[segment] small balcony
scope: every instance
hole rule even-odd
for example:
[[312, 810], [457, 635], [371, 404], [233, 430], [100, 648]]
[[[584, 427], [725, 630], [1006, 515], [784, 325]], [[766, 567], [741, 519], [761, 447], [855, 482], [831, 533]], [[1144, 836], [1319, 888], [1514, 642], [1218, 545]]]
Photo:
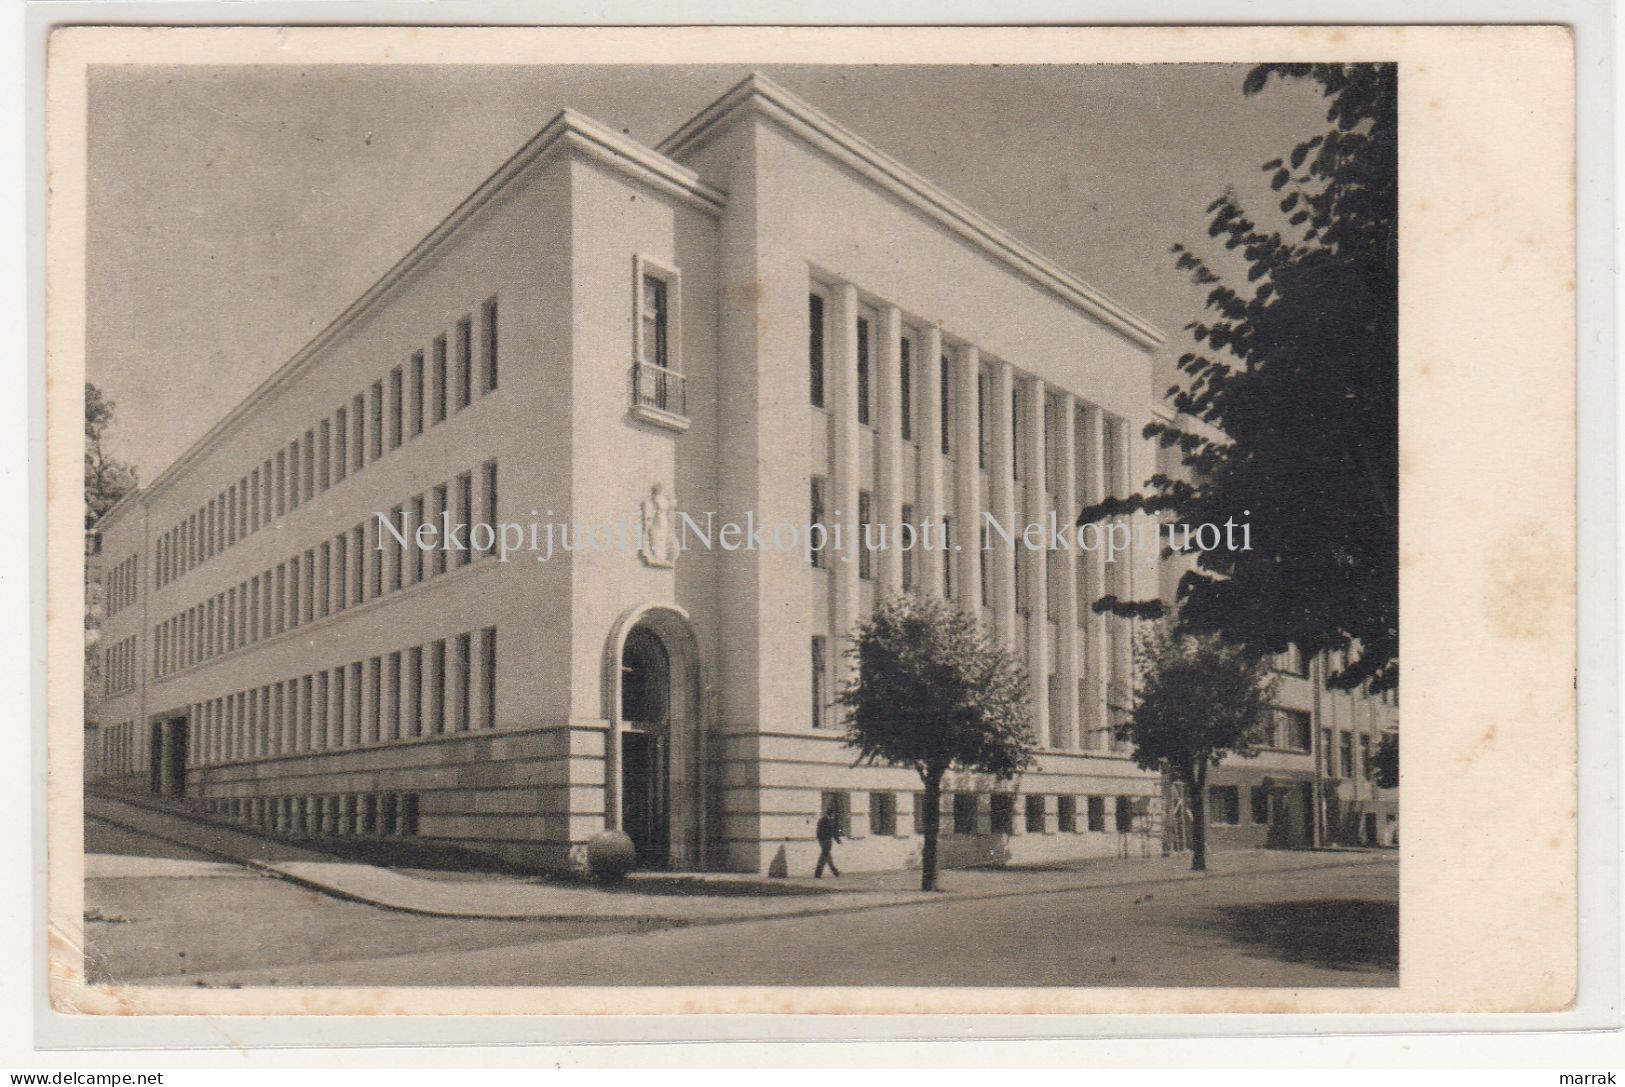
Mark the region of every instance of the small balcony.
[[632, 414], [641, 420], [678, 432], [685, 432], [689, 426], [686, 403], [686, 379], [682, 373], [643, 362], [635, 362], [632, 368]]

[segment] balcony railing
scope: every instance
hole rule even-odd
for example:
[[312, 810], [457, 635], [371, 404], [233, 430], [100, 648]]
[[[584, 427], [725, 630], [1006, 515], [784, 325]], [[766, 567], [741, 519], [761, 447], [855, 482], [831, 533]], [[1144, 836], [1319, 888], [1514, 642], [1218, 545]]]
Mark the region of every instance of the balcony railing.
[[687, 429], [686, 379], [681, 372], [641, 362], [635, 362], [632, 371], [632, 405], [634, 414], [649, 421], [676, 429]]

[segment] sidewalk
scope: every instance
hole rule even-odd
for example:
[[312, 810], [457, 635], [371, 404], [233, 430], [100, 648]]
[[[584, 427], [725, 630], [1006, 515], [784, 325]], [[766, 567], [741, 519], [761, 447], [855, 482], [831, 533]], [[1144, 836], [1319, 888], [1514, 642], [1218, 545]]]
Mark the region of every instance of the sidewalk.
[[941, 873], [942, 892], [929, 896], [920, 891], [917, 870], [853, 874], [834, 879], [764, 879], [750, 875], [638, 873], [616, 887], [575, 885], [525, 877], [435, 873], [433, 877], [344, 859], [206, 821], [188, 818], [93, 794], [86, 798], [86, 816], [345, 899], [408, 913], [454, 918], [516, 920], [636, 919], [680, 924], [807, 916], [937, 901], [1010, 897], [1091, 888], [1137, 885], [1394, 862], [1392, 853], [1244, 851], [1214, 855], [1210, 873], [1192, 873], [1187, 858], [1105, 859], [1063, 868], [958, 869]]

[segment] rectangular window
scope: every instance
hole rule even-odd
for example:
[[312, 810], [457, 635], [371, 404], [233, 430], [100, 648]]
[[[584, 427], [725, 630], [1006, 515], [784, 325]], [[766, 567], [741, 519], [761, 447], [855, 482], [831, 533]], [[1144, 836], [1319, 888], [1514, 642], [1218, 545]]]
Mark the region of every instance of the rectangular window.
[[353, 425], [352, 470], [359, 473], [365, 466], [366, 462], [365, 434], [366, 410], [365, 394], [356, 394], [353, 399], [351, 412]]
[[1116, 799], [1116, 828], [1119, 833], [1130, 833], [1134, 828], [1134, 821], [1135, 815], [1133, 798], [1119, 795]]
[[1076, 798], [1072, 796], [1059, 796], [1057, 800], [1057, 828], [1060, 833], [1073, 833], [1077, 831], [1077, 811]]
[[446, 662], [447, 664], [446, 643], [443, 639], [431, 644], [428, 691], [429, 707], [429, 731], [436, 734], [444, 733], [446, 721], [445, 706]]
[[320, 548], [318, 583], [316, 595], [318, 617], [323, 618], [327, 617], [331, 611], [333, 567], [332, 554], [333, 541], [324, 541]]
[[482, 394], [491, 392], [498, 387], [499, 338], [498, 333], [498, 300], [494, 297], [484, 301], [482, 308], [482, 377], [481, 390]]
[[359, 606], [366, 601], [366, 533], [364, 525], [359, 525], [351, 530], [351, 549], [354, 561], [352, 603]]
[[454, 701], [455, 725], [456, 731], [466, 731], [470, 728], [471, 712], [470, 698], [472, 687], [472, 639], [470, 634], [464, 633], [455, 637]]
[[494, 729], [496, 725], [497, 657], [497, 630], [494, 626], [485, 628], [481, 631], [481, 661], [480, 670], [482, 690], [481, 695], [481, 728]]
[[459, 411], [470, 405], [472, 397], [472, 328], [471, 319], [467, 315], [458, 321], [456, 327], [456, 407]]
[[987, 381], [985, 372], [979, 371], [977, 377], [977, 430], [978, 452], [978, 467], [983, 469], [987, 468], [987, 419], [986, 415]]
[[989, 554], [990, 546], [990, 528], [984, 524], [980, 534], [978, 553], [978, 564], [980, 596], [981, 605], [985, 607], [991, 606], [991, 586]]
[[668, 284], [660, 277], [645, 273], [641, 280], [639, 314], [639, 361], [647, 365], [669, 368], [670, 362], [668, 335]]
[[954, 793], [952, 801], [952, 828], [954, 834], [968, 835], [976, 833], [976, 823], [977, 801], [976, 795], [971, 793]]
[[871, 835], [889, 837], [896, 835], [897, 821], [897, 796], [892, 792], [871, 792], [869, 796], [869, 826]]
[[389, 376], [389, 404], [388, 411], [389, 447], [392, 451], [402, 445], [403, 435], [404, 379], [403, 369], [398, 366], [392, 369]]
[[405, 725], [406, 734], [412, 736], [421, 735], [423, 730], [423, 704], [424, 690], [423, 679], [424, 655], [422, 646], [413, 646], [407, 652], [407, 701]]
[[1086, 800], [1087, 824], [1088, 830], [1092, 832], [1105, 832], [1105, 805], [1103, 797], [1091, 796]]
[[860, 490], [858, 497], [858, 526], [859, 538], [858, 543], [859, 577], [863, 579], [873, 578], [873, 561], [868, 539], [868, 530], [872, 515], [872, 496], [869, 492]]
[[[472, 515], [472, 473], [464, 472], [457, 477], [457, 503], [454, 524], [468, 526]], [[464, 528], [463, 548], [456, 551], [456, 565], [460, 567], [468, 564], [471, 560], [471, 553], [467, 545], [466, 528]]]
[[425, 360], [423, 351], [413, 352], [410, 362], [409, 395], [410, 413], [410, 435], [414, 437], [422, 433], [424, 426], [425, 387]]
[[484, 464], [481, 493], [482, 509], [481, 522], [489, 526], [492, 539], [480, 552], [482, 558], [496, 554], [495, 539], [497, 528], [497, 511], [498, 493], [497, 462], [493, 460]]
[[336, 411], [334, 418], [333, 443], [333, 477], [335, 483], [345, 479], [348, 471], [348, 424], [349, 416], [347, 407], [340, 406]]
[[1210, 824], [1240, 825], [1238, 786], [1210, 786], [1209, 791], [1209, 820]]
[[227, 547], [234, 546], [237, 541], [237, 508], [238, 498], [237, 487], [234, 482], [227, 488], [225, 505], [226, 515], [226, 538], [225, 543]]
[[1335, 755], [1332, 730], [1322, 728], [1320, 738], [1322, 752], [1321, 757], [1324, 767], [1324, 771], [1328, 777], [1336, 778]]
[[1256, 825], [1267, 825], [1270, 818], [1270, 802], [1268, 789], [1255, 786], [1250, 791], [1251, 822]]
[[382, 708], [382, 665], [380, 657], [372, 657], [367, 663], [368, 700], [367, 727], [367, 743], [377, 743], [381, 740]]
[[256, 575], [250, 579], [248, 627], [250, 641], [257, 642], [261, 637], [261, 602], [260, 577]]
[[943, 583], [943, 594], [946, 599], [952, 599], [954, 595], [953, 570], [955, 563], [953, 559], [953, 553], [952, 518], [945, 516], [942, 519], [944, 544], [942, 561]]
[[1339, 738], [1339, 777], [1348, 779], [1353, 777], [1353, 734], [1349, 731], [1341, 731]]
[[309, 623], [315, 618], [316, 550], [312, 548], [305, 551], [304, 556], [304, 574], [302, 604], [303, 615], [302, 622]]
[[301, 456], [299, 439], [290, 442], [288, 449], [287, 481], [288, 495], [288, 507], [290, 511], [298, 508], [301, 501]]
[[899, 342], [899, 405], [900, 433], [902, 441], [912, 441], [912, 422], [913, 411], [912, 390], [912, 356], [913, 342], [906, 334]]
[[866, 425], [870, 423], [870, 320], [866, 317], [860, 317], [857, 322], [857, 407], [858, 423]]
[[945, 354], [940, 359], [940, 418], [939, 422], [941, 453], [945, 456], [950, 455], [951, 445], [952, 416], [951, 411], [952, 370], [950, 358]]
[[[448, 511], [449, 492], [446, 483], [434, 487], [434, 504], [433, 515], [437, 524], [443, 523], [444, 519], [443, 515]], [[447, 556], [444, 540], [437, 538], [436, 545], [433, 551], [432, 570], [434, 575], [445, 574], [447, 567]]]
[[1360, 767], [1362, 775], [1367, 777], [1371, 776], [1371, 761], [1372, 743], [1370, 735], [1361, 735], [1359, 739], [1360, 757]]
[[316, 492], [316, 481], [315, 432], [314, 428], [306, 431], [303, 439], [302, 458], [302, 501], [307, 502], [313, 499]]
[[312, 746], [317, 750], [323, 750], [334, 745], [330, 731], [331, 701], [330, 688], [330, 674], [325, 670], [315, 675], [314, 700], [314, 715], [312, 735]]
[[1011, 417], [1010, 426], [1012, 479], [1022, 479], [1023, 468], [1022, 459], [1022, 431], [1021, 420], [1023, 405], [1022, 391], [1018, 388], [1011, 391]]
[[296, 627], [300, 624], [301, 560], [296, 557], [288, 561], [288, 596], [287, 600], [288, 612], [287, 626], [291, 629]]
[[825, 407], [824, 372], [824, 300], [819, 294], [809, 294], [809, 389], [810, 403], [815, 407]]
[[332, 671], [333, 727], [335, 742], [334, 746], [346, 746], [350, 744], [351, 738], [348, 728], [351, 719], [347, 711], [349, 703], [347, 695], [347, 670], [345, 666], [340, 666]]
[[419, 495], [413, 498], [411, 506], [411, 526], [414, 534], [408, 538], [411, 544], [409, 551], [410, 557], [411, 583], [416, 584], [424, 579], [424, 549], [417, 545], [416, 528], [424, 523], [425, 507], [425, 496]]
[[[389, 576], [388, 583], [390, 591], [397, 591], [403, 588], [405, 548], [395, 539], [393, 533], [383, 532], [381, 542], [387, 541], [389, 552]], [[395, 529], [404, 536], [403, 507], [398, 505], [390, 509], [390, 520]]]
[[349, 602], [348, 584], [349, 578], [349, 538], [347, 534], [341, 534], [334, 539], [334, 560], [332, 573], [334, 585], [334, 609], [339, 612], [345, 609]]
[[375, 520], [367, 526], [368, 562], [370, 575], [369, 592], [369, 599], [376, 599], [384, 594], [384, 555], [382, 546], [385, 533]]
[[447, 340], [445, 334], [439, 334], [433, 343], [432, 398], [433, 423], [444, 421], [447, 417], [448, 376], [447, 371]]
[[[900, 535], [896, 543], [900, 552], [902, 589], [907, 590], [914, 588], [914, 566], [915, 550], [919, 542], [918, 537], [911, 533], [907, 541], [908, 546], [904, 546], [904, 540]], [[913, 526], [915, 509], [913, 505], [905, 503], [900, 507], [902, 524]]]
[[398, 651], [388, 654], [385, 672], [384, 695], [384, 740], [395, 740], [401, 736], [401, 702], [402, 654]]
[[376, 381], [371, 385], [369, 402], [370, 408], [370, 441], [369, 460], [374, 463], [383, 455], [384, 415], [383, 381]]
[[1024, 826], [1026, 833], [1040, 834], [1045, 832], [1046, 812], [1045, 798], [1041, 795], [1027, 795], [1024, 799]]
[[352, 726], [352, 736], [354, 744], [358, 746], [365, 742], [366, 723], [363, 717], [363, 701], [364, 665], [362, 661], [355, 661], [350, 666], [349, 692], [350, 702], [348, 716]]
[[825, 568], [828, 564], [825, 552], [827, 529], [824, 522], [825, 512], [825, 478], [820, 476], [812, 476], [810, 482], [809, 536], [808, 545], [813, 567]]
[[826, 703], [828, 702], [827, 680], [826, 639], [822, 636], [812, 636], [810, 661], [811, 673], [811, 727], [816, 729], [824, 727]]
[[331, 420], [323, 419], [319, 426], [319, 441], [318, 446], [319, 452], [318, 485], [321, 492], [327, 490], [331, 484]]
[[286, 513], [286, 451], [280, 451], [276, 454], [275, 467], [275, 516], [280, 517]]
[[287, 574], [285, 564], [279, 564], [275, 571], [275, 595], [274, 628], [276, 634], [283, 633], [286, 627]]
[[990, 795], [990, 828], [992, 833], [1008, 835], [1014, 833], [1014, 795], [1010, 793], [997, 792]]

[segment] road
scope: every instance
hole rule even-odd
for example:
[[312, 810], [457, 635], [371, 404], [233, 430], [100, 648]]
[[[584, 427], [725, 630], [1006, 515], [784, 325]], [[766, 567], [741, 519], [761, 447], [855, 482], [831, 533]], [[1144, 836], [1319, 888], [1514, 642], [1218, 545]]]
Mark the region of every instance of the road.
[[[87, 879], [88, 937], [97, 977], [169, 985], [515, 985], [1384, 986], [1397, 984], [1397, 865], [1385, 862], [1225, 877], [1221, 854], [1209, 878], [976, 899], [955, 899], [813, 917], [686, 926], [586, 919], [567, 922], [452, 920], [412, 916], [345, 902], [104, 827], [93, 827], [90, 852], [127, 857], [111, 877]], [[1010, 872], [1011, 887], [1019, 890], [1024, 873]]]

